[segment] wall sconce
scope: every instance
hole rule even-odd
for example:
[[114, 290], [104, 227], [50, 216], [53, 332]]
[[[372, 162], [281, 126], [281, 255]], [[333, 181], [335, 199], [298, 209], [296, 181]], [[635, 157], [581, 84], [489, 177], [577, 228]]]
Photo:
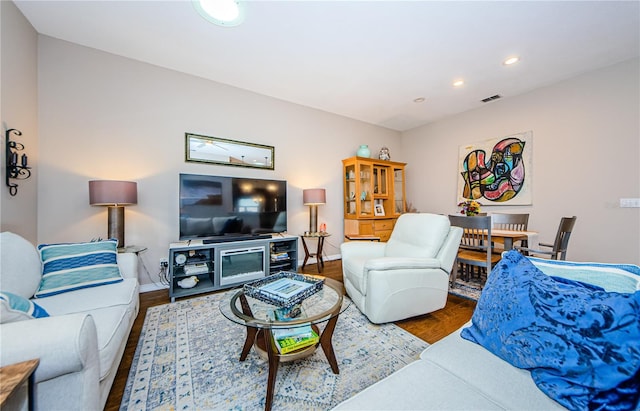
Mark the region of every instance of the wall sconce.
[[30, 167], [28, 167], [28, 161], [26, 153], [22, 153], [20, 165], [18, 165], [18, 151], [23, 151], [25, 147], [23, 144], [10, 140], [10, 134], [13, 132], [16, 136], [21, 136], [22, 132], [16, 129], [8, 129], [5, 134], [6, 146], [6, 184], [9, 188], [9, 192], [11, 196], [15, 196], [17, 194], [18, 186], [16, 183], [11, 183], [9, 179], [27, 180], [31, 175]]
[[309, 233], [318, 233], [317, 218], [317, 206], [326, 203], [326, 194], [325, 189], [307, 189], [303, 191], [303, 205], [310, 205], [310, 214]]
[[124, 235], [124, 228], [125, 224], [124, 213], [124, 205], [130, 205], [137, 204], [137, 182], [122, 181], [95, 180], [89, 182], [89, 189], [90, 205], [108, 206], [108, 238], [114, 238], [118, 240], [118, 247], [121, 248], [125, 246]]

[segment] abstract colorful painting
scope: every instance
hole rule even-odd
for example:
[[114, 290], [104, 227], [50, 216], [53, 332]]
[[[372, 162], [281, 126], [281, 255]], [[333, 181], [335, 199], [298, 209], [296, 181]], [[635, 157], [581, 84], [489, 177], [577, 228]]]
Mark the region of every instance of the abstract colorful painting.
[[469, 199], [478, 201], [483, 205], [532, 205], [532, 131], [521, 133], [459, 147], [458, 182], [458, 203]]

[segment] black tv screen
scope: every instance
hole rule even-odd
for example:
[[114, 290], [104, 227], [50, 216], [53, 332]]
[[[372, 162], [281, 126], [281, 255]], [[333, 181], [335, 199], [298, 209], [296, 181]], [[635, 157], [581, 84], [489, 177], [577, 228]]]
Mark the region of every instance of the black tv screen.
[[180, 214], [180, 240], [213, 238], [221, 236], [247, 236], [287, 231], [286, 196], [287, 192], [286, 181], [219, 176], [180, 174], [179, 200]]

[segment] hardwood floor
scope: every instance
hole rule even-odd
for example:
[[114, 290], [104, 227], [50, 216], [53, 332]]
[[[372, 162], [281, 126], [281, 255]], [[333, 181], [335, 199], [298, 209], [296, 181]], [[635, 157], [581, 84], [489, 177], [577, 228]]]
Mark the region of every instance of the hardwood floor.
[[[398, 326], [431, 344], [443, 338], [460, 327], [470, 319], [475, 308], [475, 302], [467, 299], [449, 295], [445, 308], [441, 310], [428, 314], [397, 322]], [[119, 410], [129, 371], [135, 352], [137, 344], [142, 328], [147, 309], [153, 306], [165, 304], [170, 302], [168, 291], [167, 289], [140, 294], [140, 311], [129, 337], [123, 358], [121, 362], [104, 410], [113, 411]], [[342, 267], [341, 260], [327, 261], [322, 275], [342, 282]], [[317, 274], [316, 265], [312, 264], [306, 266], [302, 273]]]

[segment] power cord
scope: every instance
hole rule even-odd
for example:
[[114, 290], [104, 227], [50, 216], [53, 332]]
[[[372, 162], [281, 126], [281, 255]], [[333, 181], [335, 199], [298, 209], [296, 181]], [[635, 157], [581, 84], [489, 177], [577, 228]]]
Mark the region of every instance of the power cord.
[[158, 277], [160, 281], [160, 284], [155, 281], [152, 277], [143, 259], [140, 255], [138, 258], [142, 266], [144, 271], [151, 282], [155, 285], [159, 287], [164, 288], [169, 286], [169, 282], [166, 274], [167, 268], [166, 266], [160, 269], [160, 272], [158, 273]]

